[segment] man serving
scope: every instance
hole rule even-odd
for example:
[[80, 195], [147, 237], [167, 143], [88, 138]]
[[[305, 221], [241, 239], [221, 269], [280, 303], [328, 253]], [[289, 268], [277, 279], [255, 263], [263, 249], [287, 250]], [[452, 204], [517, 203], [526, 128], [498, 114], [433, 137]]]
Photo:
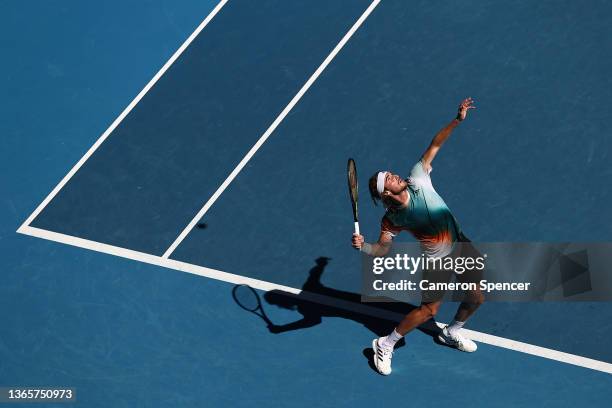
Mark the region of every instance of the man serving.
[[[375, 204], [381, 200], [386, 210], [381, 223], [381, 230], [378, 242], [371, 244], [365, 242], [363, 235], [353, 234], [352, 241], [353, 247], [369, 255], [377, 257], [386, 255], [390, 249], [393, 238], [402, 231], [409, 231], [420, 243], [424, 254], [429, 257], [459, 256], [478, 253], [463, 234], [458, 224], [447, 205], [433, 187], [430, 175], [432, 168], [431, 164], [441, 147], [455, 129], [466, 117], [469, 110], [475, 108], [472, 98], [467, 98], [460, 104], [457, 116], [433, 138], [431, 143], [418, 162], [413, 166], [408, 179], [404, 180], [399, 176], [388, 171], [377, 172], [369, 179], [369, 190]], [[395, 344], [410, 331], [435, 316], [440, 306], [443, 293], [423, 296], [421, 305], [409, 312], [390, 335], [373, 340], [374, 362], [377, 369], [382, 375], [391, 374], [391, 360]], [[465, 294], [464, 301], [460, 304], [453, 321], [442, 330], [438, 338], [441, 342], [465, 352], [474, 352], [477, 348], [475, 343], [461, 334], [461, 329], [467, 320], [485, 299], [478, 289]], [[466, 274], [456, 275], [459, 280], [465, 279]], [[423, 271], [424, 275], [429, 271]]]

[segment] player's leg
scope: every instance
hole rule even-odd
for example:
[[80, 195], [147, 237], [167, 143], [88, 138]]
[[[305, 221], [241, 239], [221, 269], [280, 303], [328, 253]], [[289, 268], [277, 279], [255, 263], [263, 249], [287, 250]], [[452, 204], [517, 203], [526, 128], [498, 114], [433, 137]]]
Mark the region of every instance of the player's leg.
[[414, 309], [404, 317], [402, 321], [398, 325], [389, 335], [382, 337], [378, 339], [379, 345], [383, 348], [392, 350], [397, 342], [409, 332], [434, 317], [437, 313], [441, 304], [441, 300], [435, 302], [423, 303], [418, 307]]
[[[464, 283], [469, 283], [476, 287], [476, 290], [467, 291], [463, 294], [463, 298], [458, 308], [453, 321], [443, 329], [438, 338], [441, 342], [455, 347], [462, 351], [471, 352], [476, 351], [477, 347], [475, 343], [461, 334], [461, 330], [467, 321], [480, 306], [484, 301], [484, 296], [479, 288], [479, 283], [483, 276], [483, 271], [479, 270], [470, 270], [456, 276], [457, 280]], [[462, 246], [461, 252], [461, 256], [475, 258], [481, 256], [469, 240], [466, 239], [459, 244]]]
[[386, 375], [391, 374], [391, 361], [394, 347], [398, 341], [410, 331], [424, 323], [435, 316], [442, 302], [438, 301], [436, 302], [423, 303], [406, 315], [396, 328], [389, 335], [373, 340], [372, 346], [374, 351], [374, 365], [381, 374]]
[[[484, 302], [484, 296], [480, 289], [479, 283], [483, 279], [484, 271], [479, 269], [473, 269], [457, 275], [457, 279], [459, 282], [471, 284], [476, 289], [467, 291], [463, 294], [463, 298], [455, 316], [455, 321], [465, 323], [468, 319]], [[462, 239], [458, 244], [460, 247], [460, 256], [474, 259], [482, 257], [481, 253], [475, 248], [469, 239], [462, 235]], [[451, 327], [451, 331], [455, 330]]]
[[395, 331], [403, 337], [409, 332], [434, 317], [437, 313], [441, 305], [441, 301], [431, 302], [423, 303], [418, 307], [414, 309], [408, 314], [404, 318], [398, 325]]
[[454, 320], [461, 322], [466, 322], [484, 302], [484, 296], [479, 288], [478, 290], [466, 292], [465, 300], [461, 302], [455, 315]]
[[450, 324], [443, 328], [438, 338], [441, 342], [454, 347], [462, 351], [469, 352], [475, 352], [478, 346], [471, 340], [463, 336], [461, 331], [469, 317], [473, 314], [484, 301], [484, 297], [480, 291], [469, 294], [469, 298], [460, 304], [454, 319]]
[[[471, 284], [475, 289], [464, 293], [464, 296], [455, 316], [455, 320], [461, 322], [465, 322], [479, 307], [484, 301], [484, 296], [481, 291], [479, 285], [481, 280], [483, 279], [484, 271], [480, 269], [473, 269], [457, 275], [457, 279], [459, 282]], [[457, 244], [460, 249], [460, 256], [474, 259], [483, 258], [482, 254], [477, 250], [468, 238], [467, 238], [461, 233], [460, 240]]]

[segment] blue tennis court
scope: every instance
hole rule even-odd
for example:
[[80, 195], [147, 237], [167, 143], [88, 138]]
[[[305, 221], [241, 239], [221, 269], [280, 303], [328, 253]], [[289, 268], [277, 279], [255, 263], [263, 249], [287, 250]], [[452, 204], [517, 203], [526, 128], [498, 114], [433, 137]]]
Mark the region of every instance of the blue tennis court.
[[[437, 406], [450, 399], [476, 406], [605, 406], [612, 395], [611, 303], [486, 303], [469, 322], [480, 350], [471, 356], [435, 344], [427, 327], [410, 334], [395, 355], [393, 376], [379, 377], [369, 363], [371, 339], [388, 333], [410, 304], [360, 304], [360, 255], [350, 247], [352, 223], [346, 188], [346, 158], [355, 157], [361, 174], [360, 220], [365, 238], [376, 239], [382, 210], [367, 202], [367, 178], [382, 166], [407, 173], [437, 131], [452, 117], [459, 101], [472, 95], [478, 107], [453, 135], [436, 160], [432, 178], [471, 240], [484, 242], [539, 241], [605, 242], [612, 238], [610, 140], [608, 135], [612, 34], [611, 6], [605, 2], [439, 2], [387, 0], [317, 1], [226, 1], [147, 4], [110, 2], [96, 9], [78, 2], [46, 4], [34, 12], [21, 5], [4, 6], [12, 21], [2, 29], [13, 64], [1, 67], [11, 101], [5, 101], [2, 129], [6, 136], [2, 234], [4, 277], [0, 290], [2, 329], [0, 337], [0, 386], [74, 386], [79, 406], [361, 406], [404, 403]], [[259, 290], [266, 313], [279, 329], [273, 334], [262, 320], [236, 306], [231, 290], [243, 282]], [[445, 304], [437, 319], [448, 322], [456, 305]]]

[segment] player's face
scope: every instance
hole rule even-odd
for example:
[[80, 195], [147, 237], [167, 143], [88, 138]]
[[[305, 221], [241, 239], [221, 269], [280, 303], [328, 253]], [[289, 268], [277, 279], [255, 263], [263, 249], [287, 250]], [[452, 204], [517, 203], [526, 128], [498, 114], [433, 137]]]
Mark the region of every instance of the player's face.
[[407, 186], [407, 182], [398, 175], [388, 172], [385, 178], [385, 189], [394, 194], [400, 194], [404, 190], [405, 190]]

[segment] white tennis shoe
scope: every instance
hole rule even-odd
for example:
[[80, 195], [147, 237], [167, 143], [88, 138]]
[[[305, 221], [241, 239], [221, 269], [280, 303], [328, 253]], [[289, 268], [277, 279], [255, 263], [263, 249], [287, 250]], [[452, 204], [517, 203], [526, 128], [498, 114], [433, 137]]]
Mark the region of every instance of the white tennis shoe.
[[392, 371], [391, 365], [391, 361], [393, 353], [393, 349], [387, 349], [379, 346], [378, 341], [380, 339], [374, 339], [372, 343], [372, 347], [374, 352], [374, 364], [379, 373], [383, 375], [389, 375]]
[[445, 326], [442, 330], [438, 337], [441, 342], [452, 347], [454, 347], [461, 351], [468, 352], [474, 352], [478, 349], [476, 343], [458, 333], [451, 334], [448, 330], [448, 326]]

